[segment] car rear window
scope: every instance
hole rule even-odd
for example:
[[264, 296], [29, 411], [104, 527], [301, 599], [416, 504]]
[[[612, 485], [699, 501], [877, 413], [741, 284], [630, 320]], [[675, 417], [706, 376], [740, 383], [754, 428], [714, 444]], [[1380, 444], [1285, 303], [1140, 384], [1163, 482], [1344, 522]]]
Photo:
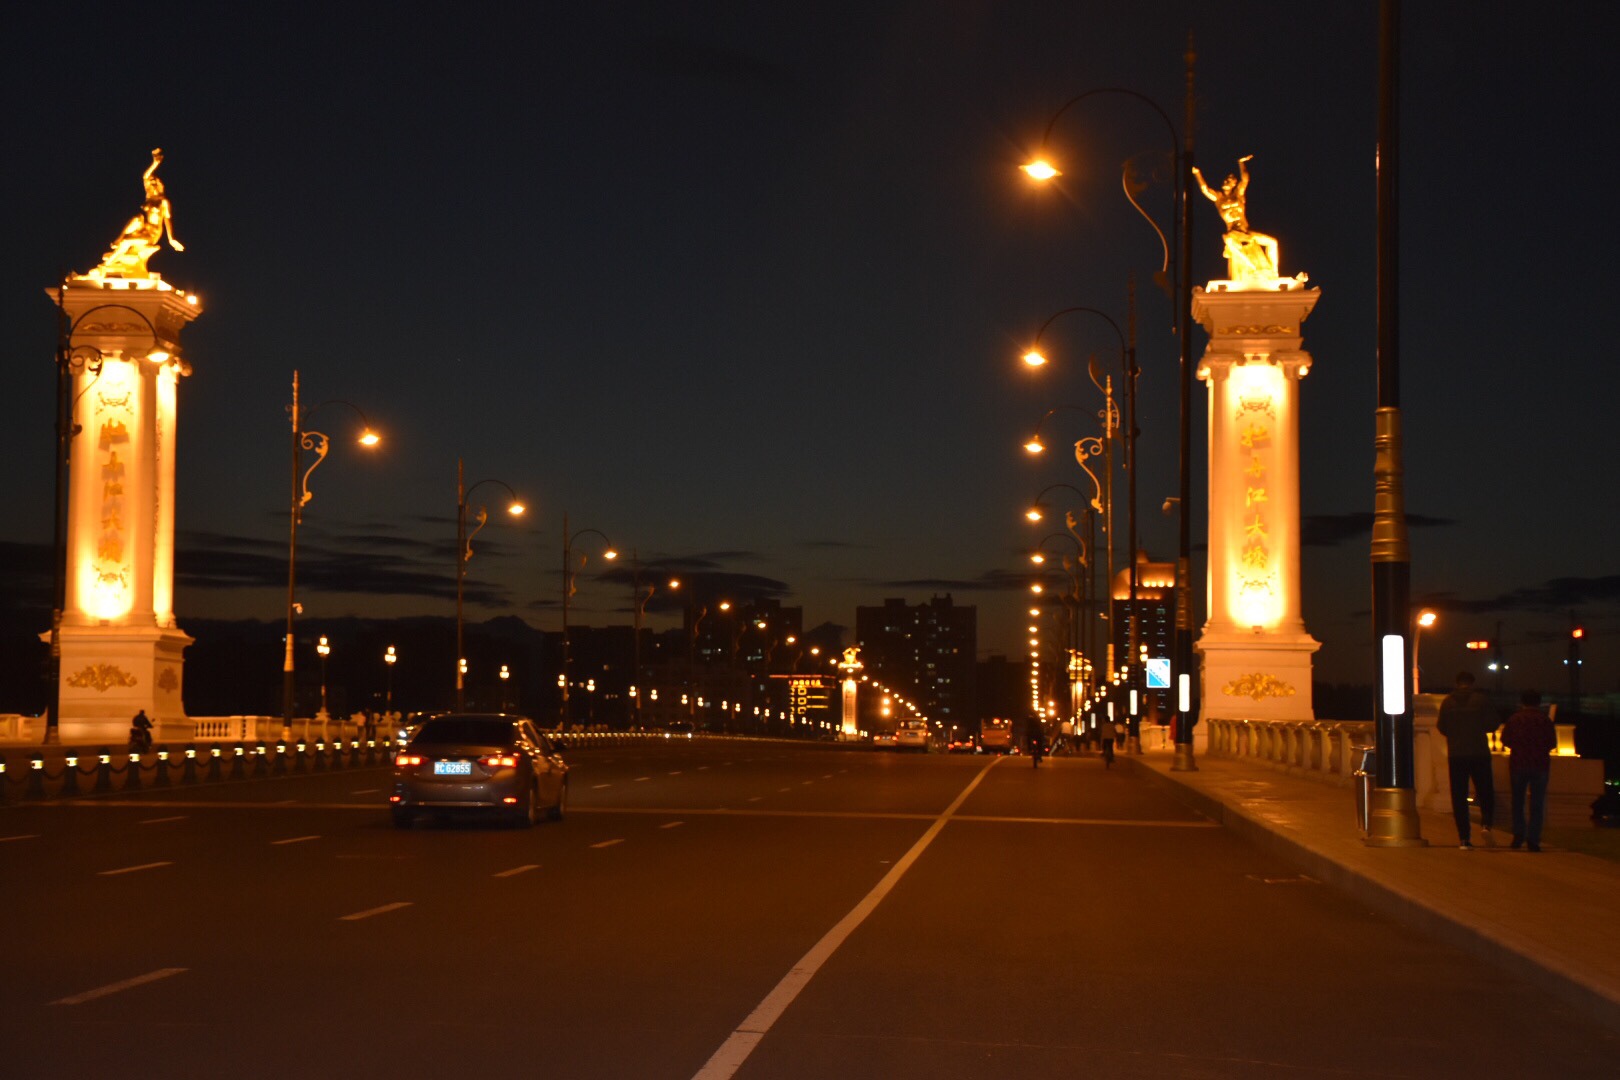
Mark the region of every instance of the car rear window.
[[512, 722], [506, 719], [492, 718], [439, 718], [426, 721], [412, 742], [452, 745], [469, 745], [509, 747], [513, 745], [515, 734]]

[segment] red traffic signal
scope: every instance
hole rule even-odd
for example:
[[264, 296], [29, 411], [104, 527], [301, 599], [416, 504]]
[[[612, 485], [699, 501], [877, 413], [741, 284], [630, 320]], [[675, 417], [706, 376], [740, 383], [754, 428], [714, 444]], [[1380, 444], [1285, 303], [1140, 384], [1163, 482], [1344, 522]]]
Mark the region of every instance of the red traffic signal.
[[1576, 627], [1572, 629], [1571, 634], [1572, 639], [1580, 639], [1584, 637], [1584, 629], [1580, 627]]
[[1473, 640], [1465, 643], [1468, 650], [1480, 651], [1489, 648], [1491, 643], [1486, 640]]

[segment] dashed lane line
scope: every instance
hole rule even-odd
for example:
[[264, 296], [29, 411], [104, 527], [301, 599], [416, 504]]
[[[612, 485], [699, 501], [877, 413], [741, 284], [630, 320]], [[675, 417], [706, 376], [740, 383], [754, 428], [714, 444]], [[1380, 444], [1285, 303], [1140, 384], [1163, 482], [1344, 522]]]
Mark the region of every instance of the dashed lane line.
[[19, 834], [10, 836], [0, 837], [0, 842], [6, 842], [30, 839], [39, 838], [40, 834]]
[[272, 841], [270, 845], [275, 846], [287, 845], [320, 839], [320, 835], [308, 835]]
[[539, 868], [539, 864], [527, 864], [506, 870], [494, 873], [492, 876], [496, 878], [507, 878], [516, 876]]
[[610, 847], [624, 842], [624, 838], [615, 838], [590, 845], [592, 849], [600, 849]]
[[411, 906], [411, 902], [394, 902], [340, 917], [338, 921], [357, 921]]
[[664, 830], [673, 829], [682, 826], [685, 822], [676, 820], [678, 821], [669, 822], [659, 826], [659, 828]]
[[175, 967], [159, 969], [146, 974], [86, 991], [50, 1002], [51, 1005], [77, 1005], [126, 990], [157, 981], [183, 972], [188, 969]]
[[599, 790], [611, 787], [611, 783], [601, 783], [593, 785], [593, 790]]
[[380, 793], [382, 789], [361, 789], [350, 792], [353, 795], [363, 795]]
[[137, 824], [147, 825], [185, 820], [187, 815], [176, 815], [172, 816], [142, 820]]
[[643, 776], [635, 778], [634, 782], [642, 782], [650, 780], [652, 778], [649, 776]]
[[159, 861], [149, 863], [107, 870], [98, 872], [98, 876], [113, 876], [136, 872], [148, 869], [159, 868], [173, 865], [172, 861]]

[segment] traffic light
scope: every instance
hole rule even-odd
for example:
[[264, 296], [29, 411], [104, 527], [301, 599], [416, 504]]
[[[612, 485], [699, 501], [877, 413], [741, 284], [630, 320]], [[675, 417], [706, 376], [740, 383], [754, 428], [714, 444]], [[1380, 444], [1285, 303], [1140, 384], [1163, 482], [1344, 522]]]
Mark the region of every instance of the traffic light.
[[1584, 629], [1578, 626], [1572, 629], [1571, 634], [1572, 639], [1580, 639], [1584, 637]]
[[1488, 640], [1473, 640], [1466, 642], [1465, 646], [1468, 650], [1477, 651], [1481, 651], [1489, 648], [1491, 644]]

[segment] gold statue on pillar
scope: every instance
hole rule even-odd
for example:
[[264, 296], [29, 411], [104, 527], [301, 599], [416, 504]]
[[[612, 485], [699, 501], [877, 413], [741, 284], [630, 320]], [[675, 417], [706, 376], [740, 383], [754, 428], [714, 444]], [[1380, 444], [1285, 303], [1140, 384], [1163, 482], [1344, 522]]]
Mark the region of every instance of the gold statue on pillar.
[[159, 250], [165, 237], [173, 250], [182, 252], [185, 247], [173, 236], [171, 209], [163, 184], [154, 174], [163, 160], [161, 148], [152, 149], [152, 162], [143, 175], [145, 198], [140, 213], [129, 221], [96, 268], [81, 276], [96, 279], [108, 277], [125, 278], [148, 277], [147, 260]]
[[1280, 279], [1278, 242], [1274, 237], [1251, 229], [1246, 214], [1246, 193], [1250, 178], [1246, 163], [1253, 158], [1252, 153], [1238, 160], [1239, 175], [1228, 175], [1217, 193], [1208, 185], [1199, 169], [1195, 166], [1192, 171], [1204, 195], [1214, 203], [1227, 228], [1223, 238], [1230, 280], [1240, 285], [1272, 286]]

